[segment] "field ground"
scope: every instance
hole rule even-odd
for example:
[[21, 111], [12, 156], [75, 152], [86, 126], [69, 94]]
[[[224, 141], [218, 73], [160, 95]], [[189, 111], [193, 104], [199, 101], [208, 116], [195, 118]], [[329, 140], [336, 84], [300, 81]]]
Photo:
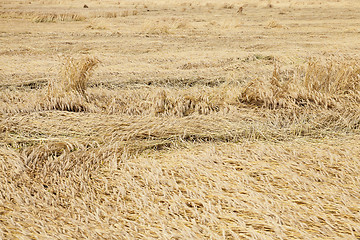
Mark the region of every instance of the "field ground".
[[137, 1], [133, 0], [113, 1], [38, 0], [20, 1], [0, 0], [0, 239], [273, 239], [360, 239], [360, 55], [360, 2], [356, 0], [337, 0], [219, 1], [159, 0]]

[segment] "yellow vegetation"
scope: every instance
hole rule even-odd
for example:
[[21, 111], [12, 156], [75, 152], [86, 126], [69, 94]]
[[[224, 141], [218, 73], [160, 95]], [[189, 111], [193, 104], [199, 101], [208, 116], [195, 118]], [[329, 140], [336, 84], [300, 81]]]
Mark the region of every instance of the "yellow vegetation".
[[[133, 1], [89, 1], [86, 8], [75, 1], [35, 0], [30, 2], [16, 1], [1, 2], [0, 35], [3, 42], [0, 49], [0, 239], [292, 239], [360, 239], [360, 145], [360, 68], [357, 50], [358, 32], [352, 31], [342, 34], [339, 29], [357, 28], [360, 5], [356, 0], [328, 1], [245, 1], [240, 4], [236, 1], [198, 3], [186, 1], [146, 1], [146, 5]], [[239, 14], [239, 7], [244, 7], [244, 14]]]

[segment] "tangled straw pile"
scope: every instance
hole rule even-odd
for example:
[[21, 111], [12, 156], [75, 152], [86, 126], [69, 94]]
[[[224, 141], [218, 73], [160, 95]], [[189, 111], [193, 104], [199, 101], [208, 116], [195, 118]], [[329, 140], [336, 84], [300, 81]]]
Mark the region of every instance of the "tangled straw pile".
[[341, 62], [333, 60], [322, 63], [319, 60], [311, 59], [305, 69], [298, 69], [293, 75], [282, 77], [275, 66], [273, 77], [269, 80], [255, 80], [250, 82], [244, 89], [241, 94], [239, 99], [244, 102], [251, 103], [269, 108], [291, 108], [312, 107], [318, 106], [326, 109], [333, 108], [342, 109], [352, 107], [357, 107], [360, 101], [359, 97], [360, 89], [360, 66], [356, 61], [346, 62]]
[[58, 81], [50, 81], [47, 89], [29, 91], [4, 91], [0, 98], [0, 186], [0, 238], [117, 238], [254, 239], [292, 238], [301, 239], [330, 238], [355, 239], [360, 238], [360, 196], [357, 190], [360, 186], [359, 109], [359, 67], [356, 62], [320, 61], [310, 60], [307, 67], [288, 72], [275, 71], [268, 79], [257, 79], [244, 84], [228, 83], [213, 87], [172, 88], [168, 86], [132, 89], [87, 88], [90, 76], [99, 60], [88, 57], [77, 60], [68, 57]]

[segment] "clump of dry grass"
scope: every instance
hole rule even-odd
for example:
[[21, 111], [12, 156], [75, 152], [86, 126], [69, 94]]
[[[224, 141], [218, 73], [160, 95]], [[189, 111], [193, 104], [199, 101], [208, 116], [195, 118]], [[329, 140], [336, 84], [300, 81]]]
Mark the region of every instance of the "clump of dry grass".
[[271, 29], [272, 28], [283, 28], [283, 25], [282, 25], [276, 21], [270, 21], [265, 28]]
[[60, 14], [54, 13], [46, 13], [44, 14], [38, 14], [33, 17], [33, 21], [38, 23], [47, 22], [66, 21], [82, 21], [86, 19], [86, 17], [84, 16], [72, 13], [64, 13]]
[[89, 80], [94, 69], [99, 62], [98, 58], [92, 57], [84, 57], [79, 59], [75, 59], [70, 57], [67, 57], [61, 71], [61, 77], [59, 82], [51, 82], [49, 85], [49, 92], [59, 90], [65, 92], [74, 92], [78, 93], [82, 95], [86, 95], [86, 88]]
[[91, 24], [87, 26], [86, 25], [86, 29], [97, 30], [105, 30], [108, 28], [104, 25], [98, 24]]
[[360, 65], [355, 61], [339, 61], [332, 59], [322, 63], [320, 60], [310, 59], [306, 67], [297, 69], [294, 73], [288, 73], [280, 74], [279, 69], [275, 66], [273, 76], [269, 79], [262, 80], [258, 79], [249, 82], [244, 88], [240, 94], [239, 101], [244, 102], [273, 109], [285, 107], [286, 108], [317, 107], [322, 107], [326, 109], [333, 108], [342, 109], [352, 107], [360, 102]]
[[90, 57], [84, 57], [80, 59], [75, 59], [68, 57], [65, 61], [60, 74], [60, 78], [56, 80], [51, 80], [48, 85], [47, 96], [47, 100], [50, 108], [73, 111], [83, 111], [86, 107], [86, 103], [88, 100], [86, 92], [87, 85], [91, 75], [94, 69], [99, 62], [98, 58]]
[[88, 97], [99, 110], [109, 114], [143, 115], [144, 116], [148, 115], [157, 116], [175, 116], [182, 117], [192, 115], [205, 115], [216, 112], [228, 112], [231, 107], [231, 103], [236, 104], [236, 95], [232, 93], [225, 88], [216, 88], [196, 86], [194, 87], [183, 89], [169, 89], [161, 87], [153, 87], [149, 89], [123, 90], [118, 90], [92, 89], [89, 93]]
[[94, 13], [93, 12], [92, 17], [97, 18], [115, 18], [119, 15], [118, 14], [117, 12], [109, 12], [99, 11]]
[[235, 7], [234, 4], [228, 3], [224, 3], [222, 6], [222, 8], [227, 9], [233, 9]]
[[120, 16], [122, 17], [135, 16], [139, 14], [140, 13], [136, 10], [131, 10], [133, 11], [129, 10], [125, 10], [121, 12]]
[[32, 20], [32, 21], [37, 23], [56, 22], [63, 22], [82, 21], [86, 20], [87, 17], [83, 15], [78, 13], [64, 12], [60, 13], [56, 12], [49, 12], [27, 11], [22, 11], [18, 10], [16, 11], [2, 11], [0, 12], [1, 18], [24, 18]]
[[224, 109], [223, 101], [219, 99], [215, 99], [215, 96], [211, 96], [210, 92], [206, 92], [209, 94], [202, 94], [199, 92], [193, 92], [189, 91], [190, 94], [180, 95], [177, 96], [172, 93], [166, 93], [166, 91], [160, 91], [156, 96], [153, 102], [154, 103], [153, 108], [155, 115], [165, 115], [186, 116], [195, 114], [205, 115], [213, 112], [217, 112]]

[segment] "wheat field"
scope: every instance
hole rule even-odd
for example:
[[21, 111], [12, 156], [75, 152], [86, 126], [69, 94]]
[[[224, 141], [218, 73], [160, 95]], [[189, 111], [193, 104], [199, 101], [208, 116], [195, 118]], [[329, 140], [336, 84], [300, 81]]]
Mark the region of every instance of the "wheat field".
[[104, 1], [88, 0], [0, 0], [0, 239], [360, 239], [360, 2], [356, 0], [206, 0], [202, 1], [178, 0], [108, 0]]

